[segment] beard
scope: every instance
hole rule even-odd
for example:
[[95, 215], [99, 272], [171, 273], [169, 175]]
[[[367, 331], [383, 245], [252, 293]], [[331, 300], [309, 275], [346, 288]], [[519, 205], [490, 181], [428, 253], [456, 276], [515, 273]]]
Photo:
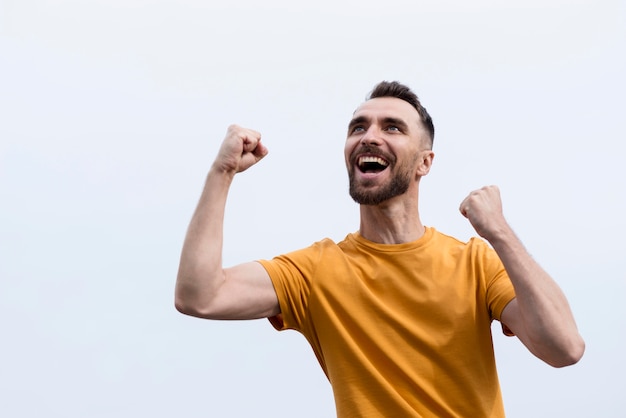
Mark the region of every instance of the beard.
[[411, 173], [403, 171], [399, 172], [393, 176], [391, 180], [380, 188], [376, 190], [369, 190], [369, 188], [364, 185], [357, 184], [354, 174], [354, 168], [349, 173], [349, 194], [356, 203], [364, 205], [377, 205], [387, 200], [405, 193], [409, 188], [412, 178]]

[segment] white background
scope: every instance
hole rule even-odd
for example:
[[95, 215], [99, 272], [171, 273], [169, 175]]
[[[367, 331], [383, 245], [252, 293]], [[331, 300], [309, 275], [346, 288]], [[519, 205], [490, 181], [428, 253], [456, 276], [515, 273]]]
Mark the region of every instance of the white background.
[[334, 417], [332, 392], [305, 339], [295, 332], [276, 333], [266, 320], [247, 322], [211, 322], [183, 316], [173, 308], [173, 289], [182, 241], [205, 176], [229, 123], [236, 123], [261, 131], [271, 155], [235, 180], [228, 204], [224, 261], [230, 265], [298, 249], [326, 236], [338, 240], [358, 228], [358, 207], [349, 199], [342, 153], [347, 121], [378, 80], [398, 80], [414, 88], [436, 122], [435, 166], [422, 183], [421, 208], [422, 222], [465, 240], [474, 233], [456, 207], [469, 191], [490, 183], [501, 186], [506, 215], [535, 258], [553, 275], [567, 294], [588, 348], [583, 360], [572, 368], [554, 369], [533, 358], [518, 341], [495, 333], [496, 352], [508, 417], [623, 417], [626, 409], [624, 391], [626, 315], [625, 192], [626, 2], [605, 0], [527, 0], [514, 5], [499, 1], [316, 1], [301, 5], [284, 0], [214, 2], [195, 0], [1, 0], [0, 13], [0, 417]]

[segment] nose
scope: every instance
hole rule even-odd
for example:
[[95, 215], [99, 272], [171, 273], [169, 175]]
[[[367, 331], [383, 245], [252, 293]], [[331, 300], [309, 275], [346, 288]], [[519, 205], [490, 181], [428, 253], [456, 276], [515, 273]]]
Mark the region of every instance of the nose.
[[382, 142], [380, 129], [376, 125], [372, 124], [362, 136], [360, 140], [361, 144], [374, 145], [380, 145]]

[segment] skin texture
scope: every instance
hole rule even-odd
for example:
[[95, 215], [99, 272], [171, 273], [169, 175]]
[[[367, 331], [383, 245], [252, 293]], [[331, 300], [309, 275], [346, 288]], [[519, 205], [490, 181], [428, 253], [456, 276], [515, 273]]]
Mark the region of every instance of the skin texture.
[[[351, 195], [360, 205], [360, 234], [370, 241], [386, 244], [397, 244], [416, 240], [424, 234], [425, 228], [421, 222], [418, 208], [420, 179], [429, 173], [435, 156], [417, 111], [408, 103], [396, 98], [383, 97], [366, 101], [355, 112], [349, 124], [344, 154], [350, 182]], [[223, 221], [228, 191], [236, 174], [246, 170], [266, 156], [268, 151], [261, 141], [259, 132], [233, 125], [228, 130], [217, 157], [207, 176], [205, 186], [189, 226], [183, 247], [176, 286], [175, 306], [181, 313], [211, 319], [248, 319], [270, 317], [281, 312], [269, 275], [260, 264], [253, 262], [224, 269], [222, 265]], [[499, 189], [494, 185], [470, 193], [460, 206], [460, 213], [467, 218], [478, 234], [490, 243], [502, 261], [516, 290], [516, 298], [507, 305], [502, 314], [502, 320], [532, 353], [552, 366], [559, 367], [574, 364], [582, 357], [585, 345], [578, 331], [566, 298], [556, 283], [531, 257], [504, 218]], [[380, 157], [388, 164], [384, 170], [377, 172], [365, 172], [359, 169], [358, 162], [360, 157]]]

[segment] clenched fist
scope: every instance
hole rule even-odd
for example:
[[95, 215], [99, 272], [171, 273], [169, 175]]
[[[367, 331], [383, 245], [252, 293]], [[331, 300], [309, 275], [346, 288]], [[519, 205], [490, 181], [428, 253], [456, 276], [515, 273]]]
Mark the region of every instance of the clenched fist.
[[261, 142], [261, 133], [235, 125], [231, 125], [228, 129], [214, 164], [217, 168], [225, 172], [236, 173], [242, 172], [258, 162], [267, 155], [268, 150]]
[[461, 214], [468, 219], [478, 234], [489, 241], [497, 237], [499, 233], [503, 232], [508, 226], [503, 214], [502, 205], [499, 188], [496, 186], [487, 186], [477, 190], [473, 191], [464, 199], [459, 208]]

